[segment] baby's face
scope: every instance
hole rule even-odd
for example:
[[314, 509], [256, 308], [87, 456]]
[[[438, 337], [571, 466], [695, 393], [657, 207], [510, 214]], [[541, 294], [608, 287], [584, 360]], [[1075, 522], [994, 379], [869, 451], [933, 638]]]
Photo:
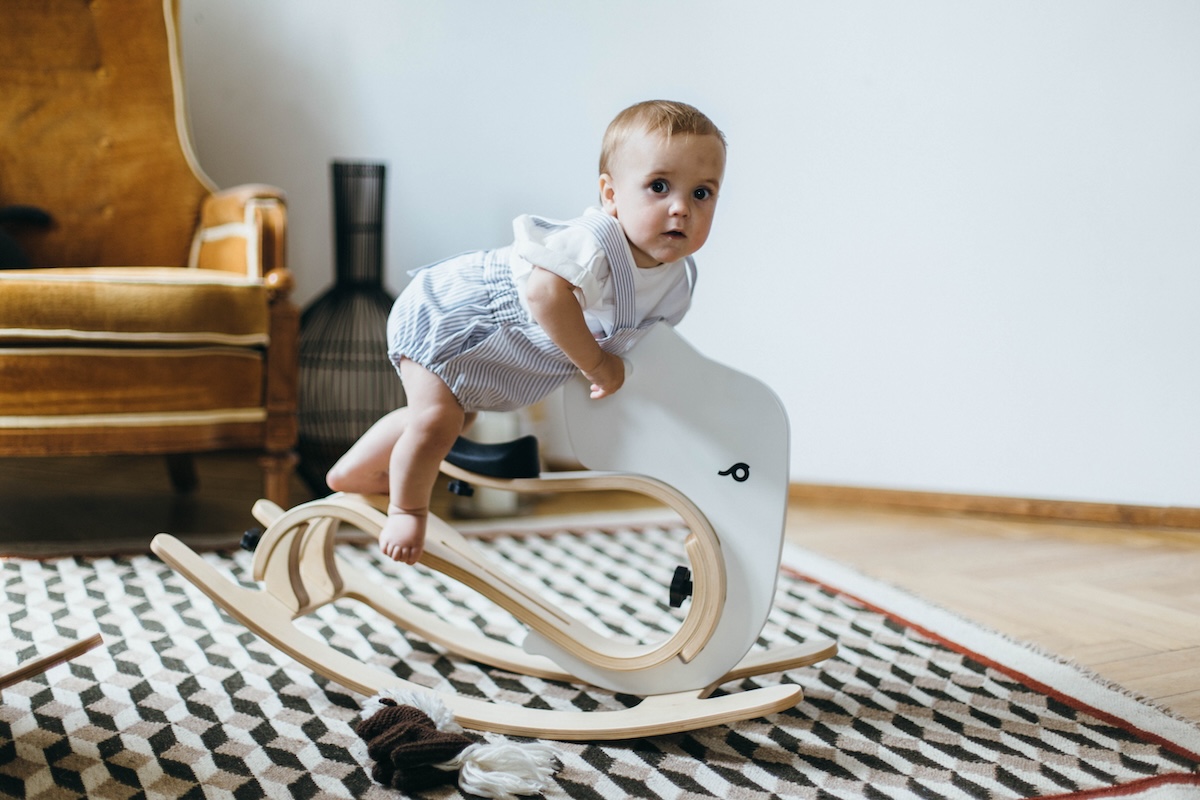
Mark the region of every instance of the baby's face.
[[601, 200], [605, 211], [618, 218], [630, 243], [637, 267], [649, 267], [678, 260], [694, 253], [705, 243], [710, 232], [725, 164], [725, 147], [716, 135], [675, 135], [669, 142], [661, 134], [641, 132], [630, 137], [615, 155], [609, 172], [600, 176]]

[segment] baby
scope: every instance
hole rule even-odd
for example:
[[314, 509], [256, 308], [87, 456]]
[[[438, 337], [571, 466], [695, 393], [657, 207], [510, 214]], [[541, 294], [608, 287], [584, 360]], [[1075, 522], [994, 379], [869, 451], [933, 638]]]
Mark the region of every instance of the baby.
[[539, 401], [578, 371], [591, 383], [590, 397], [599, 400], [621, 389], [625, 371], [621, 357], [655, 322], [679, 323], [689, 306], [696, 270], [691, 256], [704, 244], [710, 232], [725, 165], [725, 137], [705, 115], [685, 103], [648, 100], [625, 109], [610, 123], [603, 140], [599, 168], [600, 208], [591, 208], [577, 219], [562, 222], [526, 215], [513, 221], [515, 240], [511, 247], [463, 254], [418, 270], [391, 310], [388, 325], [389, 356], [399, 371], [407, 396], [407, 406], [387, 414], [371, 427], [328, 472], [327, 485], [335, 491], [389, 495], [388, 519], [380, 535], [381, 551], [394, 560], [414, 564], [423, 552], [429, 501], [442, 459], [479, 410], [513, 410]]

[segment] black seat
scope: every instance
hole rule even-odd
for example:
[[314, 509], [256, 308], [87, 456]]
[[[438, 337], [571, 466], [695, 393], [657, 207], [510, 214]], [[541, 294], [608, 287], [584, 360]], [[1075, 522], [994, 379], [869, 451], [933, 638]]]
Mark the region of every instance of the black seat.
[[481, 443], [459, 436], [446, 458], [447, 462], [461, 469], [489, 477], [506, 479], [535, 478], [540, 474], [540, 461], [537, 437], [528, 435], [512, 441], [492, 444]]

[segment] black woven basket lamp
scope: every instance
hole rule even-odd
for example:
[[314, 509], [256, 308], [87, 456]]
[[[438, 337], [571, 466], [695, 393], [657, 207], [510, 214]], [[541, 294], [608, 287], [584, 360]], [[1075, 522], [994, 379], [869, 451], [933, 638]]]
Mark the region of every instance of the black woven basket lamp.
[[334, 216], [336, 276], [335, 285], [303, 311], [299, 350], [299, 472], [315, 494], [328, 494], [324, 476], [335, 461], [380, 417], [406, 403], [400, 379], [386, 356], [386, 321], [394, 298], [383, 288], [383, 248], [385, 164], [333, 162], [331, 166]]

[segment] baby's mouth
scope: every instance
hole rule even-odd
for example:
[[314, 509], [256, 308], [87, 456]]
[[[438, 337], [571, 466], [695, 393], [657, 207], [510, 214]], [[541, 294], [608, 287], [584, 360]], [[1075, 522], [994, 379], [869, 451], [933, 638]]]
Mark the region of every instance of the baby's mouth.
[[686, 238], [685, 234], [681, 231], [675, 230], [665, 232], [665, 235], [669, 237], [669, 238], [682, 239]]

